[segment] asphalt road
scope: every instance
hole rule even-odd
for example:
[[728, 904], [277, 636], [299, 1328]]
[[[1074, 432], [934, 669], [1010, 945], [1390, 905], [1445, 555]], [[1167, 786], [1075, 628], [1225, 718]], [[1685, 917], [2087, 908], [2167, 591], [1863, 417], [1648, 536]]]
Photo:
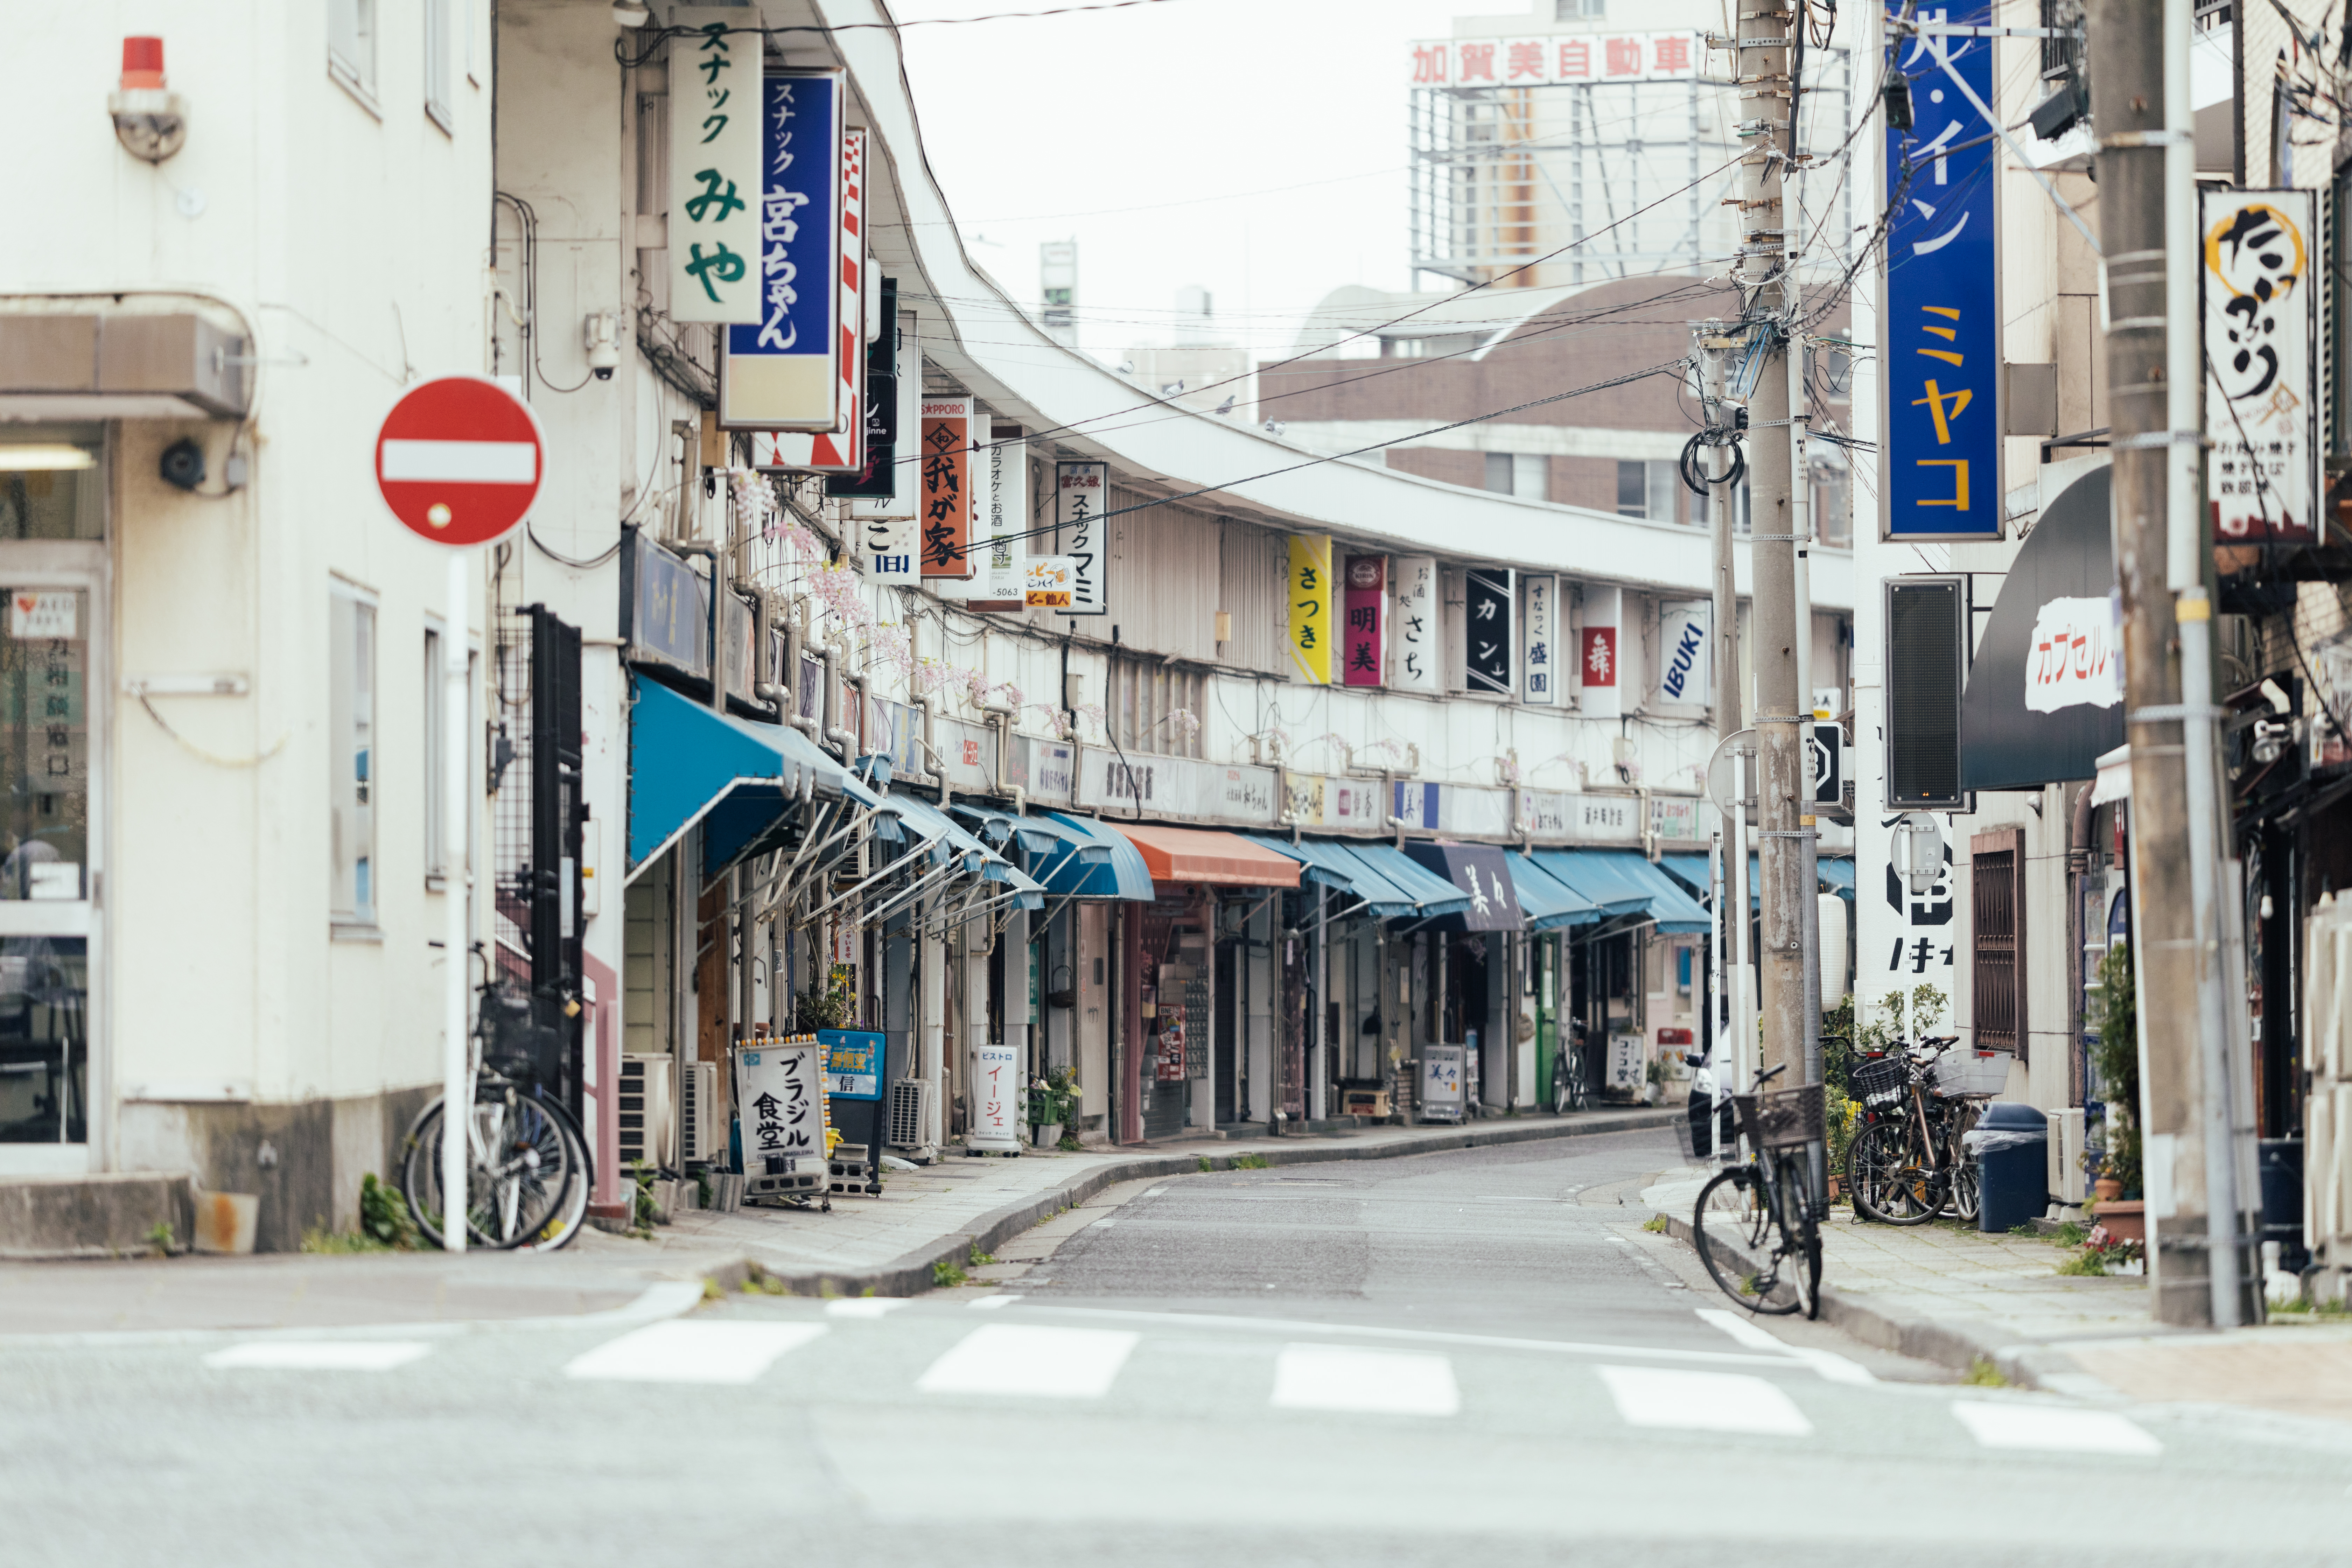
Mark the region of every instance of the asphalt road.
[[1043, 1227], [1067, 1233], [1017, 1281], [897, 1302], [736, 1296], [689, 1313], [474, 1329], [7, 1342], [0, 1358], [0, 1564], [686, 1563], [1703, 1563], [2160, 1564], [2352, 1561], [2352, 1430], [2191, 1408], [2113, 1407], [1953, 1384], [1933, 1369], [1872, 1352], [1820, 1325], [1757, 1324], [1713, 1292], [1678, 1244], [1639, 1229], [1641, 1177], [1672, 1163], [1670, 1142], [1631, 1133], [1382, 1161], [1137, 1183], [1126, 1202]]

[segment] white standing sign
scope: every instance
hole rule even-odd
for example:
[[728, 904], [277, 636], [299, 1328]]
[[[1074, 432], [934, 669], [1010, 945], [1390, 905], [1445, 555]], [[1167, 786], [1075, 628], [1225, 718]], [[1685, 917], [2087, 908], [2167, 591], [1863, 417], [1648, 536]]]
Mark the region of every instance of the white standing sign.
[[2204, 339], [2207, 353], [2206, 432], [2213, 443], [2210, 468], [2215, 544], [2311, 542], [2320, 492], [2316, 426], [2318, 391], [2311, 375], [2319, 291], [2315, 282], [2325, 246], [2316, 231], [2316, 192], [2306, 190], [2242, 191], [2208, 187], [2200, 191]]
[[748, 324], [761, 321], [762, 305], [761, 240], [763, 44], [755, 11], [706, 6], [676, 9], [670, 49], [670, 210], [668, 216], [669, 316], [674, 321]]
[[1522, 665], [1524, 700], [1530, 705], [1557, 705], [1559, 700], [1559, 663], [1558, 636], [1558, 576], [1549, 574], [1528, 574], [1522, 578], [1524, 617]]
[[824, 1047], [814, 1036], [740, 1046], [735, 1054], [736, 1104], [741, 1125], [743, 1162], [747, 1176], [793, 1174], [798, 1161], [824, 1159]]
[[1107, 509], [1109, 491], [1108, 465], [1090, 462], [1065, 462], [1056, 464], [1056, 490], [1055, 499], [1055, 553], [1068, 557], [1074, 563], [1075, 577], [1070, 607], [1061, 612], [1072, 616], [1097, 616], [1108, 614], [1108, 537], [1098, 515]]
[[971, 1149], [987, 1151], [1016, 1151], [1020, 1148], [1025, 1096], [1018, 1047], [999, 1044], [986, 1044], [977, 1047], [971, 1098], [972, 1121], [966, 1146]]
[[1388, 685], [1393, 689], [1436, 694], [1443, 676], [1440, 638], [1441, 626], [1437, 565], [1433, 556], [1409, 555], [1394, 557], [1395, 613], [1391, 623], [1391, 672]]

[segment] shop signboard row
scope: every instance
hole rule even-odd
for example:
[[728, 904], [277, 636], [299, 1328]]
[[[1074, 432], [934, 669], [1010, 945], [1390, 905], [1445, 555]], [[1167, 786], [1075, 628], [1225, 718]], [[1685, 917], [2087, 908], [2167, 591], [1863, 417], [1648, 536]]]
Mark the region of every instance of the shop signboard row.
[[1700, 77], [1706, 61], [1704, 36], [1691, 32], [1639, 34], [1588, 34], [1419, 41], [1409, 45], [1408, 81], [1415, 88], [1511, 88], [1620, 81], [1689, 80]]

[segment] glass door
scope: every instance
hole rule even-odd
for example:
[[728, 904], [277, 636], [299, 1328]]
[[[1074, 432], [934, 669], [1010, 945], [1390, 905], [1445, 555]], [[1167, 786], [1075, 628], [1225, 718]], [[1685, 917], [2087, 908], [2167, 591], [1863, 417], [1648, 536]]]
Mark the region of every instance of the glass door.
[[11, 573], [0, 560], [0, 1171], [81, 1170], [91, 1133], [89, 1003], [97, 844], [92, 808], [94, 670], [95, 596], [90, 580]]

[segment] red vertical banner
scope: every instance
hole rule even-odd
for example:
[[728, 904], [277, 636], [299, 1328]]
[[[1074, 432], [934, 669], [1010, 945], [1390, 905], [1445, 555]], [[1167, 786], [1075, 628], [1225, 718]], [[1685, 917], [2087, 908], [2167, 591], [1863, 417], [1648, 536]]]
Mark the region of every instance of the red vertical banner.
[[1345, 561], [1345, 616], [1341, 642], [1343, 685], [1379, 687], [1382, 682], [1388, 598], [1387, 588], [1387, 557], [1380, 555], [1350, 555]]
[[974, 412], [971, 398], [924, 398], [919, 415], [920, 477], [919, 491], [920, 573], [924, 578], [965, 578], [973, 574], [969, 554], [975, 507], [972, 476], [972, 426]]

